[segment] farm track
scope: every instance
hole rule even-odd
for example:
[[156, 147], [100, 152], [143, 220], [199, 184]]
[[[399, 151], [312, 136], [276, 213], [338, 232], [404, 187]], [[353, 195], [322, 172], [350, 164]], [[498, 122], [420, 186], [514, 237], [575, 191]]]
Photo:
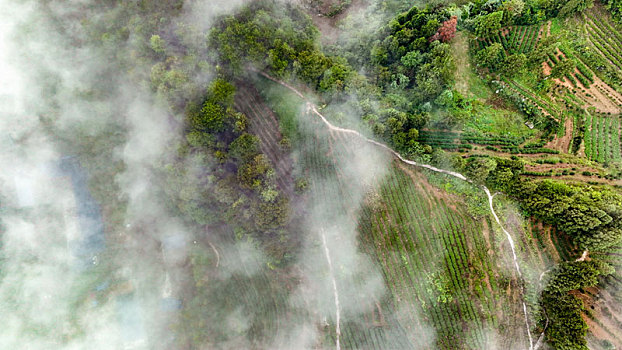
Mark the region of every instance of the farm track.
[[[288, 84], [271, 76], [264, 72], [255, 70], [256, 72], [269, 79], [286, 87], [306, 101], [307, 107], [307, 111], [312, 113], [319, 117], [324, 124], [331, 130], [358, 136], [367, 142], [375, 145], [387, 151], [404, 163], [418, 167], [424, 168], [436, 172], [448, 175], [470, 183], [473, 183], [463, 175], [459, 173], [439, 168], [426, 164], [405, 159], [396, 151], [385, 144], [368, 138], [357, 131], [350, 129], [338, 127], [332, 124], [318, 111], [316, 106], [295, 88]], [[487, 195], [490, 209], [493, 216], [498, 225], [499, 225], [509, 241], [512, 252], [514, 266], [519, 278], [523, 278], [518, 263], [513, 240], [511, 236], [501, 223], [499, 218], [494, 209], [493, 202], [493, 196], [487, 187], [482, 186], [482, 188]], [[526, 305], [524, 301], [521, 301], [525, 320], [526, 330], [529, 341], [529, 349], [533, 350], [534, 345], [529, 324], [529, 319]], [[524, 293], [522, 285], [519, 287], [521, 298]]]

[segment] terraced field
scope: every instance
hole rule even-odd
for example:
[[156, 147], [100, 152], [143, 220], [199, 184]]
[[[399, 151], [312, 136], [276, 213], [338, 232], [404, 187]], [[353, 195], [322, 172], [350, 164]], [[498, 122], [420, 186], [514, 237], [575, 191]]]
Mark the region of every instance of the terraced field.
[[593, 10], [585, 12], [584, 16], [585, 24], [585, 29], [591, 43], [597, 51], [613, 65], [619, 69], [622, 69], [622, 51], [620, 50], [622, 47], [622, 35], [614, 26], [609, 16], [604, 13], [602, 8], [595, 7]]
[[[330, 223], [343, 217], [357, 218], [361, 249], [380, 264], [387, 292], [382, 298], [367, 300], [373, 312], [362, 315], [342, 315], [340, 338], [342, 347], [352, 349], [411, 348], [480, 349], [493, 341], [488, 330], [502, 326], [516, 334], [501, 339], [507, 346], [521, 346], [527, 343], [520, 306], [515, 277], [499, 272], [499, 265], [508, 264], [509, 247], [498, 248], [503, 239], [497, 239], [489, 219], [473, 219], [458, 198], [449, 196], [429, 184], [421, 172], [394, 163], [388, 175], [374, 178], [379, 184], [367, 186], [363, 207], [348, 206], [358, 185], [348, 182], [347, 170], [337, 165], [352, 157], [365, 146], [360, 139], [340, 133], [330, 133], [316, 121], [312, 133], [303, 139], [301, 162], [303, 171], [310, 180], [309, 200], [332, 204], [315, 214], [327, 223], [326, 230], [330, 229]], [[335, 343], [334, 319], [327, 331], [326, 344]], [[428, 324], [433, 324], [434, 330], [424, 328]]]
[[585, 150], [585, 154], [587, 158], [603, 163], [622, 163], [621, 150], [621, 133], [620, 116], [604, 116], [588, 115], [586, 119]]
[[[490, 222], [486, 220], [475, 220], [467, 214], [459, 200], [448, 197], [428, 184], [422, 174], [395, 165], [370, 204], [362, 212], [360, 226], [362, 238], [383, 267], [385, 279], [397, 304], [412, 311], [403, 317], [402, 323], [416, 327], [418, 315], [433, 323], [437, 332], [436, 348], [447, 349], [465, 348], [470, 349], [482, 348], [492, 340], [488, 338], [487, 329], [507, 326], [518, 319], [510, 317], [519, 311], [506, 308], [513, 304], [500, 292], [509, 286], [507, 277], [498, 274], [498, 265], [503, 259], [503, 250], [494, 249], [496, 245]], [[515, 340], [506, 339], [508, 346], [526, 343], [520, 333]], [[520, 322], [515, 325], [520, 332]], [[411, 340], [416, 343], [417, 337]]]
[[525, 26], [513, 26], [504, 28], [498, 33], [488, 38], [480, 39], [479, 44], [480, 48], [483, 48], [494, 43], [501, 43], [505, 50], [506, 55], [517, 53], [522, 53], [526, 54], [532, 51], [537, 45], [539, 40], [545, 35], [546, 25], [541, 25]]

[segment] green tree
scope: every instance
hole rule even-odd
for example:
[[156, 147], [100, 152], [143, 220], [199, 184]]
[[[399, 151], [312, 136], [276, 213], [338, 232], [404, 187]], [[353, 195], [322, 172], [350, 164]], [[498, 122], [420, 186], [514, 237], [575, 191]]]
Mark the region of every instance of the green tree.
[[298, 55], [294, 64], [296, 74], [304, 81], [313, 84], [315, 88], [319, 82], [320, 77], [322, 76], [324, 72], [331, 64], [330, 60], [321, 53], [316, 51], [303, 51], [298, 53]]
[[570, 74], [574, 72], [576, 65], [575, 61], [571, 59], [567, 59], [560, 62], [554, 66], [551, 72], [551, 77], [556, 78], [560, 78]]
[[243, 162], [248, 162], [259, 153], [259, 140], [257, 136], [246, 133], [243, 133], [232, 142], [229, 146], [229, 155], [233, 158]]
[[224, 108], [231, 107], [233, 104], [235, 92], [235, 87], [231, 83], [224, 79], [223, 78], [216, 79], [209, 85], [207, 93], [207, 101], [223, 106]]
[[568, 0], [564, 5], [559, 11], [559, 16], [566, 17], [571, 15], [577, 12], [581, 12], [588, 8], [592, 8], [594, 4], [594, 0]]
[[261, 230], [266, 230], [275, 229], [283, 226], [288, 222], [290, 215], [289, 201], [284, 197], [279, 195], [277, 198], [271, 201], [262, 201], [255, 204], [254, 213], [254, 219], [256, 227]]
[[465, 169], [467, 176], [473, 181], [477, 183], [483, 184], [486, 180], [491, 172], [495, 170], [497, 163], [494, 159], [490, 158], [477, 157], [475, 158], [470, 158], [467, 162]]
[[504, 14], [504, 20], [506, 23], [510, 23], [512, 19], [520, 17], [525, 7], [525, 4], [523, 0], [509, 0], [504, 2], [501, 6], [501, 10], [503, 10]]
[[165, 47], [164, 49], [165, 44], [164, 40], [158, 35], [152, 35], [150, 39], [150, 46], [153, 51], [159, 54], [164, 53], [165, 51]]
[[475, 32], [477, 36], [482, 37], [488, 37], [496, 33], [500, 30], [504, 14], [504, 11], [498, 11], [486, 15], [482, 15], [478, 17], [475, 21]]
[[502, 57], [503, 47], [500, 43], [494, 43], [479, 51], [476, 56], [476, 60], [483, 66], [488, 67], [492, 69], [496, 69], [501, 61]]
[[509, 77], [512, 77], [523, 71], [527, 63], [527, 58], [525, 54], [520, 53], [518, 54], [514, 54], [507, 56], [505, 60], [503, 61], [501, 69], [503, 74]]

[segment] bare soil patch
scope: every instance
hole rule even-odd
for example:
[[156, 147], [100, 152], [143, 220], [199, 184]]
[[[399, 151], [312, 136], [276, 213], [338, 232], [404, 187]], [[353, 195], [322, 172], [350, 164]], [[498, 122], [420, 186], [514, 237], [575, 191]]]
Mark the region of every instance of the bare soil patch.
[[[563, 82], [559, 79], [554, 79], [555, 83], [563, 86], [570, 90], [579, 99], [584, 102], [583, 108], [593, 107], [597, 110], [595, 112], [617, 114], [622, 113], [622, 95], [609, 86], [597, 76], [593, 73], [593, 78], [594, 82], [588, 88], [579, 81], [577, 79], [577, 87], [575, 87], [565, 78]], [[546, 75], [550, 74], [551, 69], [548, 65], [543, 64], [543, 70]], [[575, 67], [574, 76], [579, 75], [582, 73]], [[558, 50], [557, 55], [565, 56], [562, 52]]]
[[338, 26], [339, 21], [347, 17], [349, 14], [357, 12], [367, 7], [369, 4], [362, 0], [354, 0], [338, 14], [330, 17], [326, 15], [330, 13], [332, 7], [340, 4], [341, 0], [322, 0], [318, 1], [310, 0], [304, 0], [305, 7], [313, 22], [320, 31], [322, 42], [326, 44], [334, 44], [338, 38], [342, 30]]
[[545, 145], [544, 147], [553, 149], [558, 150], [562, 153], [568, 153], [569, 149], [573, 136], [573, 118], [567, 117], [564, 123], [565, 132], [563, 137], [559, 137], [556, 135], [554, 139]]

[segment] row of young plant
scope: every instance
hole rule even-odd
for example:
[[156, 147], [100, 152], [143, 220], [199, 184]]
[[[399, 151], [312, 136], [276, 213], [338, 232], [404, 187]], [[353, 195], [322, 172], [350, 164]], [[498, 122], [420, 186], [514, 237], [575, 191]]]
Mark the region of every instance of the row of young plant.
[[[474, 306], [465, 276], [468, 276], [469, 266], [477, 262], [481, 264], [487, 261], [485, 254], [475, 259], [471, 256], [466, 243], [467, 236], [478, 235], [477, 225], [473, 224], [472, 219], [453, 211], [442, 201], [419, 188], [415, 188], [411, 178], [402, 172], [393, 170], [382, 187], [382, 209], [366, 208], [362, 227], [368, 237], [372, 237], [386, 277], [394, 289], [393, 293], [404, 300], [419, 300], [419, 304], [425, 315], [431, 318], [440, 334], [438, 347], [446, 349], [455, 348], [477, 348], [486, 342], [481, 317]], [[487, 312], [490, 318], [489, 322], [494, 322], [494, 312]], [[440, 261], [429, 261], [431, 256], [438, 256]], [[490, 266], [481, 266], [486, 271], [490, 271]], [[406, 293], [400, 293], [400, 289], [408, 289]], [[490, 301], [491, 297], [488, 292], [486, 297]], [[481, 291], [487, 288], [480, 286]], [[486, 303], [489, 307], [494, 304]]]
[[611, 40], [611, 34], [603, 32], [603, 30], [597, 25], [598, 21], [595, 22], [587, 21], [586, 28], [588, 34], [591, 42], [601, 53], [603, 55], [613, 64], [620, 69], [622, 66], [622, 56], [620, 53], [620, 46], [613, 40]]
[[523, 38], [521, 45], [519, 49], [520, 53], [526, 54], [532, 51], [536, 46], [540, 29], [540, 25], [536, 25], [532, 26], [529, 26], [527, 34]]
[[503, 81], [514, 89], [516, 90], [524, 96], [530, 99], [543, 110], [549, 114], [553, 118], [557, 118], [560, 114], [559, 108], [555, 105], [545, 101], [541, 98], [536, 96], [530, 89], [523, 86], [514, 80], [510, 80], [503, 78]]
[[494, 151], [498, 151], [505, 152], [513, 154], [558, 154], [561, 152], [560, 151], [548, 148], [541, 147], [535, 148], [528, 148], [513, 146], [503, 146], [498, 148], [491, 146], [487, 146], [486, 149]]
[[522, 175], [533, 176], [547, 177], [562, 176], [573, 176], [577, 174], [577, 172], [569, 169], [565, 169], [556, 172], [552, 170], [554, 169], [550, 169], [546, 171], [533, 171], [527, 170], [522, 173]]
[[276, 139], [280, 134], [279, 129], [279, 125], [272, 113], [265, 104], [259, 102], [251, 91], [242, 88], [235, 101], [236, 109], [244, 111], [248, 117], [248, 122], [254, 134], [261, 140], [260, 145], [261, 150], [268, 158], [273, 165], [276, 172], [275, 180], [280, 190], [290, 194], [293, 188], [292, 174], [292, 170], [288, 162], [280, 161], [286, 157], [284, 147], [280, 145], [282, 140]]
[[[461, 134], [447, 131], [421, 131], [419, 135], [418, 141], [425, 144], [438, 147], [445, 149], [465, 149], [469, 150], [473, 148], [472, 144], [494, 146], [517, 146], [525, 141], [525, 137], [503, 137], [473, 132], [466, 132]], [[460, 140], [460, 144], [456, 142]]]
[[461, 135], [461, 142], [465, 142], [482, 145], [513, 145], [517, 146], [525, 141], [525, 137], [518, 137], [506, 136], [504, 137], [473, 132], [466, 132]]
[[[616, 64], [608, 58], [614, 58], [596, 38], [592, 38], [589, 34], [583, 35], [586, 30], [581, 30], [578, 35], [571, 40], [565, 42], [559, 49], [571, 49], [575, 56], [591, 70], [593, 74], [601, 79], [608, 85], [618, 91], [622, 88], [622, 71]], [[603, 11], [594, 12], [597, 14], [593, 15], [594, 20], [590, 23], [586, 24], [585, 27], [594, 26], [601, 26], [606, 34], [605, 38], [618, 41], [618, 46], [620, 46], [620, 33], [610, 26], [610, 17]], [[586, 23], [589, 17], [584, 17]], [[592, 11], [586, 11], [587, 14]]]
[[[590, 69], [567, 48], [563, 46], [558, 47], [565, 57], [565, 59], [572, 59], [574, 62], [576, 67], [580, 74], [576, 73], [577, 72], [573, 73], [575, 78], [587, 89], [589, 89], [591, 84], [594, 83], [594, 75]], [[576, 88], [576, 80], [574, 80], [573, 76], [567, 73], [566, 77]], [[560, 61], [564, 60], [564, 57], [560, 55], [559, 59]]]
[[590, 21], [586, 21], [597, 33], [607, 39], [607, 43], [616, 49], [622, 47], [622, 34], [620, 34], [619, 30], [613, 26], [612, 26], [607, 17], [598, 12], [595, 14], [590, 12], [586, 12], [586, 16], [590, 19]]
[[[601, 92], [605, 97], [615, 105], [622, 107], [622, 99], [612, 94], [611, 91], [600, 85], [597, 85], [597, 90]], [[607, 112], [608, 116], [609, 115], [613, 114], [611, 112]]]
[[472, 145], [457, 142], [460, 138], [460, 134], [458, 133], [447, 131], [420, 131], [417, 141], [424, 144], [434, 147], [438, 147], [447, 150], [462, 152], [467, 152], [473, 148]]
[[536, 47], [540, 30], [540, 25], [534, 25], [532, 26], [521, 26], [511, 27], [509, 30], [509, 39], [508, 41], [504, 35], [502, 43], [506, 49], [511, 53], [524, 53], [526, 54], [530, 52]]
[[588, 159], [597, 161], [601, 163], [607, 163], [614, 162], [618, 163], [622, 162], [621, 152], [620, 117], [604, 117], [588, 115], [586, 119], [586, 123], [589, 128], [586, 133], [585, 142], [585, 154]]
[[513, 89], [503, 82], [495, 80], [492, 80], [491, 84], [496, 93], [507, 99], [511, 102], [520, 110], [525, 113], [530, 120], [537, 121], [545, 117], [538, 105], [529, 99], [528, 96], [525, 96]]
[[[562, 55], [557, 56], [555, 53], [549, 52], [548, 54], [547, 52], [549, 66], [552, 68], [559, 63], [564, 61], [566, 58]], [[565, 76], [561, 78], [562, 82], [564, 80], [568, 80], [571, 85], [576, 88], [577, 86], [577, 82], [576, 80], [571, 73], [570, 73], [563, 75]]]

